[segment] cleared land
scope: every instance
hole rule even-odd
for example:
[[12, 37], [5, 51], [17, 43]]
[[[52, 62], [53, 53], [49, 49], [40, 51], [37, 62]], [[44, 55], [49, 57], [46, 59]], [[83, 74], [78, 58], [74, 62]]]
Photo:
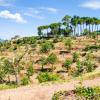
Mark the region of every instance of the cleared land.
[[[16, 89], [6, 90], [0, 91], [0, 100], [51, 100], [53, 94], [58, 91], [63, 90], [73, 90], [75, 87], [76, 86], [79, 84], [79, 81], [73, 81], [68, 83], [64, 83], [60, 84], [62, 83], [57, 84], [47, 85], [35, 85], [23, 87], [20, 87]], [[100, 86], [100, 78], [98, 78], [91, 80], [87, 80], [83, 81], [83, 85], [87, 87], [90, 86]]]

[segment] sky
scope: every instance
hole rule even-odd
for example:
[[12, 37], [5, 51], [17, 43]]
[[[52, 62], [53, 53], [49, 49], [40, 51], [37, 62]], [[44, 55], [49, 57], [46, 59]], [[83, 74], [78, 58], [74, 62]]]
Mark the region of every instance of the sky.
[[66, 15], [75, 16], [73, 15], [83, 16], [87, 16], [100, 18], [100, 0], [0, 0], [0, 38], [5, 39], [9, 39], [14, 36], [16, 35], [25, 36], [30, 36], [37, 35], [37, 27], [41, 25], [45, 25], [49, 24], [53, 22], [57, 22], [61, 21], [62, 18]]

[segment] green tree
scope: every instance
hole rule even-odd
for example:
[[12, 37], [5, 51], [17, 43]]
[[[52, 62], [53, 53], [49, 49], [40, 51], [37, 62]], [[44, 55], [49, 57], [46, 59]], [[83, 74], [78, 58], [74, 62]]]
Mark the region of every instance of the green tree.
[[47, 59], [45, 57], [41, 57], [40, 59], [40, 63], [42, 67], [41, 69], [43, 72], [44, 68], [44, 67], [47, 63]]
[[31, 76], [34, 74], [34, 70], [33, 66], [29, 66], [27, 69], [27, 75], [29, 79], [30, 77]]
[[71, 16], [67, 15], [63, 17], [65, 18], [62, 19], [63, 25], [66, 25], [64, 26], [69, 27], [71, 20]]
[[71, 38], [69, 38], [65, 40], [65, 45], [68, 49], [70, 51], [72, 47], [73, 42]]
[[76, 28], [78, 24], [78, 18], [79, 17], [75, 16], [71, 19], [71, 23], [73, 27], [73, 30], [74, 34], [73, 34], [75, 37], [76, 33]]
[[9, 83], [10, 81], [10, 75], [13, 75], [14, 74], [14, 70], [12, 62], [7, 59], [4, 59], [3, 63], [5, 64], [3, 64], [4, 72], [7, 76], [8, 78]]
[[44, 42], [46, 43], [42, 43], [40, 46], [40, 51], [43, 53], [47, 53], [52, 49], [54, 49], [54, 44], [50, 42]]
[[6, 76], [4, 69], [2, 64], [0, 62], [0, 83], [3, 83], [4, 81], [4, 79]]
[[80, 55], [76, 52], [74, 52], [73, 55], [73, 62], [76, 62], [78, 60], [79, 56]]
[[53, 68], [54, 70], [54, 66], [53, 66], [56, 62], [57, 60], [57, 56], [53, 53], [52, 53], [48, 56], [47, 61], [48, 63], [52, 65], [52, 70]]
[[28, 77], [26, 76], [24, 76], [21, 80], [21, 85], [28, 85], [30, 81]]
[[84, 29], [83, 34], [84, 36], [85, 34], [88, 38], [89, 30], [88, 29]]
[[65, 60], [65, 61], [63, 65], [63, 67], [64, 67], [68, 70], [71, 68], [72, 60], [69, 59]]

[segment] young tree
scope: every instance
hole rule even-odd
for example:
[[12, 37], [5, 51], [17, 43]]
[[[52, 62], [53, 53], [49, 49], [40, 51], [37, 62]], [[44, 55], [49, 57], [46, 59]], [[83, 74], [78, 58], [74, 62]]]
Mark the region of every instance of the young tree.
[[33, 66], [29, 66], [27, 69], [27, 75], [29, 79], [30, 77], [31, 76], [34, 74], [34, 70]]
[[80, 60], [77, 60], [76, 65], [76, 67], [79, 75], [83, 70], [83, 66]]
[[74, 52], [73, 55], [73, 62], [76, 62], [78, 60], [79, 56], [80, 55], [76, 52]]
[[0, 61], [0, 83], [4, 83], [3, 82], [6, 75], [2, 64]]
[[44, 68], [44, 67], [47, 63], [47, 61], [45, 57], [41, 57], [40, 59], [40, 63], [42, 67], [41, 69], [43, 72]]
[[12, 62], [7, 59], [4, 59], [3, 62], [4, 73], [7, 75], [9, 83], [10, 83], [10, 75], [13, 75], [14, 74], [14, 70]]
[[40, 51], [43, 53], [47, 53], [52, 49], [54, 49], [54, 44], [50, 42], [44, 42], [46, 43], [42, 43], [40, 47]]
[[73, 73], [73, 75], [76, 77], [82, 74], [83, 70], [84, 71], [83, 67], [83, 63], [79, 60], [77, 60], [76, 65], [77, 71], [76, 69]]
[[47, 61], [48, 63], [52, 65], [52, 70], [53, 68], [54, 70], [54, 66], [53, 66], [56, 62], [57, 60], [57, 56], [53, 53], [52, 53], [48, 56]]
[[21, 69], [20, 62], [23, 58], [26, 53], [29, 52], [27, 45], [25, 51], [22, 55], [18, 56], [15, 55], [15, 59], [14, 57], [12, 63], [13, 68], [16, 81], [16, 84], [19, 85], [21, 84], [20, 75], [19, 76]]
[[92, 62], [88, 60], [84, 62], [85, 68], [86, 66], [86, 71], [89, 72], [91, 72], [95, 69], [94, 66], [93, 62]]
[[65, 61], [63, 65], [63, 67], [65, 67], [68, 71], [70, 69], [72, 62], [73, 61], [69, 59]]
[[68, 49], [70, 51], [72, 47], [72, 45], [73, 43], [71, 38], [69, 38], [65, 40], [65, 45]]

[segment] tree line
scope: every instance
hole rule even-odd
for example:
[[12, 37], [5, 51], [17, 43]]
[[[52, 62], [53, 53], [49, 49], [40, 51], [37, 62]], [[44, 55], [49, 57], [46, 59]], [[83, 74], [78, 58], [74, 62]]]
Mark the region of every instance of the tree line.
[[41, 37], [52, 37], [61, 35], [66, 36], [70, 36], [68, 35], [75, 36], [86, 35], [90, 35], [94, 34], [98, 35], [100, 22], [100, 19], [99, 19], [95, 17], [84, 17], [74, 16], [72, 17], [68, 15], [67, 15], [60, 21], [62, 22], [52, 23], [50, 25], [46, 25], [40, 26], [38, 28], [38, 35]]

